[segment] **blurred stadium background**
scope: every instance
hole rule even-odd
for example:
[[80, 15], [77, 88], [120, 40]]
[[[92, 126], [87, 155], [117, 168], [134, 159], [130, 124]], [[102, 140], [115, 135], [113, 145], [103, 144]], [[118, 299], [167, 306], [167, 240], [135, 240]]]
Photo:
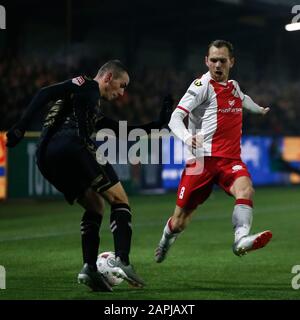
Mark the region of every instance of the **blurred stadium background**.
[[[17, 121], [38, 88], [82, 74], [93, 76], [101, 64], [111, 58], [119, 58], [127, 64], [131, 72], [131, 83], [127, 93], [115, 106], [104, 106], [105, 113], [116, 119], [125, 119], [132, 123], [144, 123], [156, 117], [164, 94], [171, 92], [177, 100], [182, 96], [192, 79], [206, 71], [203, 61], [207, 45], [211, 40], [219, 38], [227, 39], [235, 45], [236, 64], [232, 75], [255, 101], [264, 106], [271, 106], [272, 112], [264, 118], [248, 114], [244, 116], [243, 158], [249, 166], [256, 185], [299, 183], [299, 175], [291, 174], [278, 165], [279, 154], [293, 166], [300, 168], [300, 130], [299, 121], [300, 115], [299, 66], [297, 62], [300, 55], [299, 33], [285, 31], [284, 26], [292, 20], [291, 8], [295, 1], [241, 1], [237, 0], [211, 1], [204, 5], [199, 2], [188, 1], [175, 4], [171, 1], [164, 1], [158, 5], [156, 1], [143, 1], [117, 2], [113, 5], [106, 2], [90, 1], [88, 7], [79, 1], [54, 2], [46, 4], [30, 0], [25, 3], [11, 0], [7, 6], [7, 30], [1, 30], [0, 46], [1, 50], [0, 75], [0, 130], [6, 130]], [[2, 175], [1, 193], [3, 197], [3, 176], [9, 174], [8, 197], [44, 196], [51, 193], [51, 188], [40, 186], [38, 175], [35, 171], [31, 144], [35, 138], [27, 139], [28, 145], [17, 149], [18, 157], [12, 156], [10, 170], [1, 169]], [[118, 168], [123, 180], [130, 180], [127, 184], [139, 189], [175, 188], [177, 184], [182, 166], [148, 166], [133, 169], [122, 166]], [[32, 132], [40, 129], [44, 109], [32, 124]], [[26, 173], [16, 173], [14, 167], [19, 170], [30, 167]], [[18, 183], [12, 183], [17, 177]]]
[[[128, 65], [131, 75], [131, 83], [125, 96], [113, 105], [104, 105], [103, 111], [112, 118], [126, 120], [133, 124], [149, 122], [158, 115], [162, 97], [171, 92], [178, 101], [192, 80], [206, 70], [204, 59], [208, 42], [217, 39], [231, 40], [235, 48], [236, 63], [231, 77], [238, 80], [241, 86], [259, 105], [272, 107], [267, 117], [244, 114], [242, 156], [250, 170], [255, 186], [259, 186], [258, 206], [265, 205], [264, 209], [268, 211], [266, 200], [281, 209], [274, 221], [274, 227], [283, 225], [283, 215], [290, 213], [292, 217], [300, 207], [298, 188], [300, 181], [300, 96], [299, 31], [287, 32], [284, 27], [294, 18], [291, 9], [298, 1], [282, 0], [259, 0], [179, 1], [101, 1], [91, 0], [87, 2], [72, 0], [45, 2], [30, 0], [25, 2], [10, 1], [6, 5], [6, 30], [0, 30], [0, 132], [0, 211], [1, 226], [0, 235], [0, 245], [3, 251], [0, 263], [18, 269], [18, 264], [34, 263], [18, 253], [19, 261], [15, 261], [11, 251], [17, 248], [20, 240], [33, 251], [37, 250], [31, 242], [46, 230], [41, 224], [48, 224], [50, 230], [61, 230], [56, 239], [56, 233], [48, 230], [49, 236], [58, 247], [63, 239], [72, 249], [70, 261], [74, 262], [74, 271], [80, 264], [79, 235], [76, 230], [79, 219], [79, 210], [62, 205], [61, 195], [44, 180], [35, 165], [34, 152], [42, 118], [47, 108], [38, 115], [23, 142], [16, 148], [8, 151], [5, 147], [5, 132], [17, 121], [35, 93], [40, 87], [83, 74], [92, 76], [107, 59], [118, 58]], [[176, 189], [183, 165], [170, 164], [166, 165], [119, 165], [115, 166], [132, 199], [132, 205], [135, 211], [140, 211], [137, 217], [137, 227], [151, 224], [155, 218], [157, 226], [150, 231], [158, 237], [150, 240], [152, 247], [144, 255], [150, 259], [165, 219], [173, 208]], [[217, 210], [213, 203], [217, 198], [220, 211], [227, 207], [228, 215], [228, 247], [230, 250], [230, 199], [217, 193], [216, 198], [212, 197], [208, 205], [207, 216]], [[287, 293], [289, 284], [287, 275], [284, 289], [268, 293], [270, 298], [293, 298], [293, 292]], [[207, 297], [226, 298], [245, 297], [242, 284], [240, 290], [236, 289], [226, 295], [218, 293]], [[12, 276], [11, 284], [18, 294], [11, 293], [9, 297], [22, 298], [20, 278]], [[43, 295], [34, 290], [27, 297], [64, 297], [63, 289]], [[147, 268], [146, 262], [138, 254], [148, 244], [145, 237], [136, 248], [136, 260]], [[30, 278], [22, 268], [19, 275], [27, 284], [37, 285], [38, 279]], [[50, 252], [46, 259], [50, 264], [55, 262], [54, 251], [48, 248]], [[286, 267], [283, 262], [288, 261], [281, 247], [281, 260], [288, 275], [290, 266]], [[256, 288], [257, 295], [253, 293], [249, 298], [264, 298], [264, 292]], [[207, 261], [207, 283], [210, 276], [208, 272], [213, 263], [211, 255]], [[65, 226], [69, 224], [74, 227], [71, 232], [60, 227], [60, 218]], [[269, 221], [266, 216], [257, 222], [267, 228]], [[293, 223], [286, 226], [283, 238], [293, 229]], [[164, 298], [183, 298], [178, 292], [173, 296], [165, 293]], [[111, 247], [111, 239], [104, 235], [104, 244]], [[177, 141], [168, 152], [176, 155]], [[69, 220], [71, 211], [77, 212], [78, 216]], [[155, 290], [144, 297], [160, 298], [154, 295]], [[165, 268], [164, 275], [168, 276], [173, 271]], [[205, 298], [205, 293], [197, 295], [191, 298]], [[53, 220], [49, 219], [42, 213], [51, 213]], [[153, 202], [155, 214], [148, 208]], [[259, 254], [256, 266], [263, 261]], [[150, 273], [158, 274], [158, 267], [154, 271], [149, 269]], [[71, 279], [74, 275], [69, 272], [65, 275]], [[61, 251], [61, 259], [68, 255]], [[158, 196], [147, 194], [168, 193]], [[46, 282], [41, 284], [44, 290], [47, 286]], [[126, 297], [125, 292], [121, 293], [120, 298]], [[35, 256], [36, 261], [46, 262]], [[182, 242], [181, 249], [187, 250]], [[203, 236], [202, 242], [209, 240]], [[70, 243], [77, 238], [75, 245]]]

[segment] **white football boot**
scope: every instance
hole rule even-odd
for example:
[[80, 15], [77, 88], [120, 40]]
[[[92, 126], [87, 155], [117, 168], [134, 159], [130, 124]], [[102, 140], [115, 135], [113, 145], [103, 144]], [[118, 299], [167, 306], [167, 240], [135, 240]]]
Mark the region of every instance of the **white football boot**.
[[145, 286], [145, 284], [144, 280], [139, 277], [136, 272], [134, 268], [131, 264], [127, 265], [126, 265], [121, 261], [120, 257], [117, 257], [114, 262], [115, 266], [112, 273], [117, 277], [121, 278], [127, 281], [132, 286], [141, 288]]
[[248, 252], [262, 248], [271, 240], [272, 236], [272, 235], [271, 231], [267, 230], [257, 234], [245, 236], [240, 239], [240, 240], [233, 244], [233, 252], [238, 256], [242, 256], [248, 253]]
[[155, 252], [155, 259], [157, 263], [160, 263], [165, 260], [167, 253], [169, 250], [171, 246], [175, 241], [176, 240], [179, 233], [177, 233], [169, 236], [163, 235]]

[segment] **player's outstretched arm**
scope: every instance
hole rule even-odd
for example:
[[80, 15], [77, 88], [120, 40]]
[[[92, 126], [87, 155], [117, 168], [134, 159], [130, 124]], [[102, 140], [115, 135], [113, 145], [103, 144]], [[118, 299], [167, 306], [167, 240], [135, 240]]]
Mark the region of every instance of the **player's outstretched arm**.
[[155, 121], [142, 125], [128, 126], [128, 131], [135, 129], [141, 129], [145, 130], [147, 134], [151, 134], [151, 129], [160, 129], [166, 125], [167, 125], [171, 117], [173, 109], [174, 101], [174, 100], [170, 94], [166, 96], [165, 96], [163, 100], [162, 105], [159, 116], [159, 120]]
[[41, 88], [35, 95], [19, 122], [14, 125], [7, 133], [7, 141], [6, 145], [9, 147], [13, 147], [17, 145], [21, 141], [30, 122], [37, 110], [38, 110], [47, 104], [51, 101], [54, 101], [60, 98], [63, 98], [65, 94], [72, 92], [78, 88], [71, 80], [67, 80], [67, 81], [49, 86]]
[[[152, 129], [160, 129], [169, 122], [172, 112], [174, 102], [173, 98], [169, 95], [163, 99], [163, 104], [160, 112], [159, 119], [156, 121], [141, 125], [132, 125], [127, 127], [128, 132], [129, 132], [134, 129], [142, 129], [147, 132], [146, 133], [146, 134], [150, 134]], [[113, 131], [116, 135], [118, 138], [119, 134], [119, 122], [104, 116], [97, 121], [96, 128], [97, 130], [106, 129], [104, 128], [109, 129]]]
[[250, 112], [264, 115], [268, 113], [270, 110], [270, 108], [269, 107], [263, 108], [265, 107], [261, 107], [254, 102], [248, 95], [244, 95], [244, 99], [242, 104], [244, 108], [250, 111]]

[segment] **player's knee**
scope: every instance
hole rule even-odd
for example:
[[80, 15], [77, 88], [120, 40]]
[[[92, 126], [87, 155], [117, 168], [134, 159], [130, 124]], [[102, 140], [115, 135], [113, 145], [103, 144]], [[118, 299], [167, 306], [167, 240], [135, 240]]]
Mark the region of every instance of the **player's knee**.
[[89, 205], [87, 209], [97, 213], [100, 215], [103, 215], [104, 213], [104, 201], [100, 198], [98, 199], [94, 199]]
[[103, 215], [104, 211], [105, 204], [103, 199], [101, 196], [97, 197], [97, 200], [96, 198], [93, 204], [95, 211], [96, 212], [101, 215]]
[[121, 184], [122, 183], [119, 183], [109, 189], [103, 193], [104, 198], [107, 200], [110, 205], [123, 204], [125, 204], [129, 206], [129, 201], [126, 193]]
[[123, 192], [119, 194], [118, 193], [110, 195], [110, 200], [109, 198], [110, 205], [121, 204], [125, 204], [129, 206], [129, 201], [126, 193], [124, 192]]
[[99, 215], [103, 215], [104, 211], [104, 206], [105, 206], [103, 198], [93, 190], [88, 190], [82, 198], [78, 199], [78, 203], [87, 210], [90, 211], [92, 211], [98, 213]]
[[252, 199], [254, 194], [254, 189], [251, 185], [248, 185], [244, 186], [238, 190], [237, 194], [237, 198], [248, 199]]

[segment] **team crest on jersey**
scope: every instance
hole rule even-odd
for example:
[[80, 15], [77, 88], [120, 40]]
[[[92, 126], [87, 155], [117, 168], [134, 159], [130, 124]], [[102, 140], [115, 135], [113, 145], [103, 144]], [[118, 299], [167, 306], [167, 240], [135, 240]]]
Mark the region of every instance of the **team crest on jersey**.
[[233, 107], [235, 103], [235, 100], [229, 100], [228, 102], [231, 108], [232, 107]]
[[197, 86], [201, 86], [202, 84], [200, 79], [196, 79], [194, 82], [195, 85]]
[[79, 86], [81, 86], [85, 81], [85, 79], [81, 76], [74, 78], [72, 80], [73, 83]]

